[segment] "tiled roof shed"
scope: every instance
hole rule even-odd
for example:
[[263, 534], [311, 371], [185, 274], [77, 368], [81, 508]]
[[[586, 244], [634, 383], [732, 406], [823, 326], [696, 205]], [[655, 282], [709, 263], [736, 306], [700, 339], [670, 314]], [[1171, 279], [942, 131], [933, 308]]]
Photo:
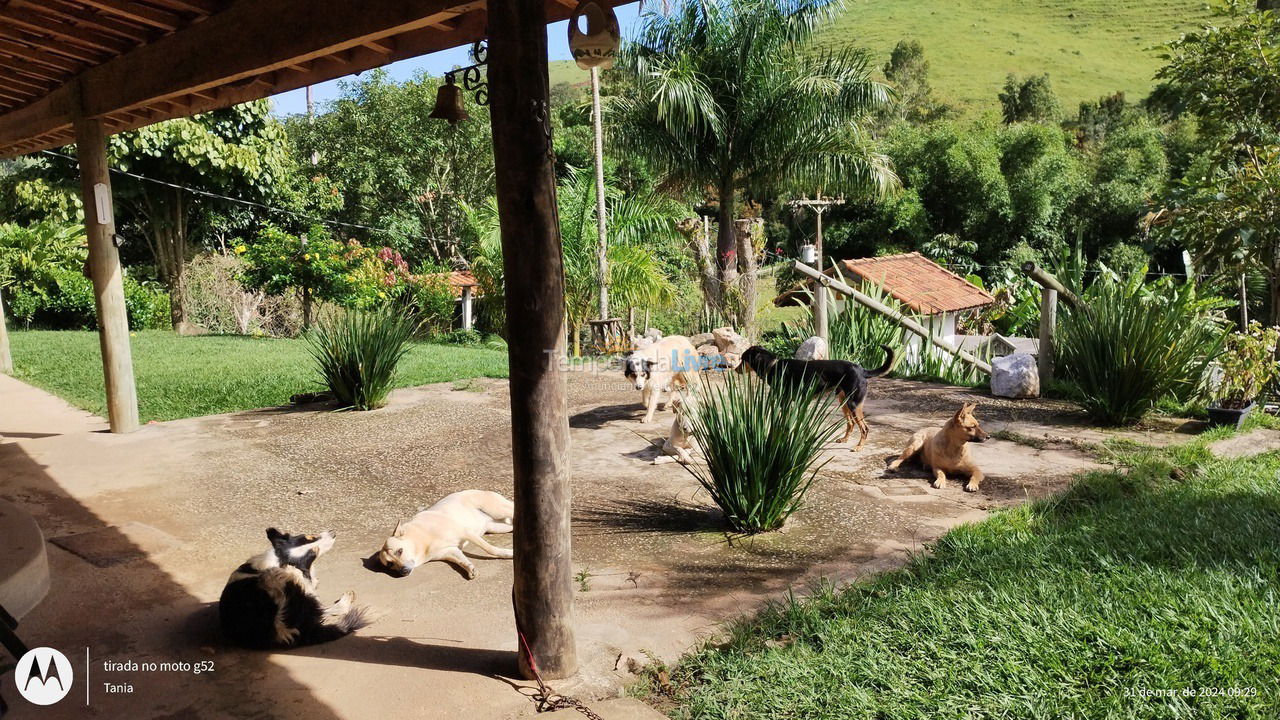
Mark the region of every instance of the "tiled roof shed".
[[[846, 281], [858, 281], [879, 286], [887, 293], [913, 312], [928, 315], [979, 308], [994, 303], [994, 296], [918, 253], [914, 252], [880, 257], [844, 260], [840, 262], [840, 270]], [[775, 305], [781, 306], [794, 303], [807, 303], [809, 297], [802, 288], [814, 285], [811, 281], [777, 296], [774, 301]], [[829, 276], [837, 277], [835, 267], [825, 271]]]
[[474, 296], [479, 297], [483, 294], [479, 289], [479, 283], [470, 271], [451, 271], [447, 273], [439, 273], [431, 275], [433, 277], [443, 277], [455, 298], [460, 298], [464, 287], [470, 287]]

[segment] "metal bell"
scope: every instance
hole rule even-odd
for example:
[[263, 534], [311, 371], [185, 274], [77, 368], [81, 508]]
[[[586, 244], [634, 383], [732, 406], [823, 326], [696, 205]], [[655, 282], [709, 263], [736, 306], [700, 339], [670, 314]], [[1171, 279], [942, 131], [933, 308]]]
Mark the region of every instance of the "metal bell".
[[446, 75], [446, 83], [438, 88], [436, 103], [432, 111], [429, 115], [430, 118], [447, 120], [452, 126], [462, 120], [466, 120], [469, 116], [464, 107], [461, 88], [454, 84], [453, 75]]
[[[602, 6], [597, 0], [582, 0], [578, 5], [568, 23], [568, 45], [578, 66], [583, 69], [599, 68], [608, 69], [613, 67], [615, 54], [620, 44], [620, 31], [618, 21], [611, 7]], [[578, 27], [580, 18], [585, 15], [587, 22], [587, 33], [581, 32]]]

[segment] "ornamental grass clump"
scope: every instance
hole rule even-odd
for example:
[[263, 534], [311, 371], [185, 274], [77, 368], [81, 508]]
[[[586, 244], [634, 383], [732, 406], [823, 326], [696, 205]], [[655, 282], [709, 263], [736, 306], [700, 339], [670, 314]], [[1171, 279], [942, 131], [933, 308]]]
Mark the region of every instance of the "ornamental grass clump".
[[1096, 421], [1111, 425], [1131, 424], [1143, 418], [1161, 399], [1170, 398], [1185, 402], [1202, 389], [1208, 363], [1219, 353], [1224, 335], [1219, 310], [1224, 306], [1221, 298], [1200, 296], [1194, 283], [1173, 283], [1170, 278], [1144, 285], [1142, 272], [1126, 281], [1104, 274], [1085, 293], [1086, 310], [1065, 309], [1060, 325], [1058, 362], [1063, 372], [1080, 390], [1082, 407]]
[[831, 412], [834, 402], [811, 384], [800, 384], [775, 378], [770, 385], [753, 376], [725, 373], [723, 383], [706, 383], [685, 411], [692, 433], [701, 447], [706, 464], [685, 466], [718, 504], [733, 530], [749, 534], [778, 529], [799, 506], [824, 462], [818, 462], [824, 446], [833, 439], [843, 424]]
[[394, 380], [397, 366], [409, 349], [409, 344], [418, 328], [417, 323], [404, 313], [392, 308], [381, 308], [376, 310], [339, 312], [325, 318], [305, 336], [322, 380], [343, 407], [358, 410], [372, 410], [384, 406]]

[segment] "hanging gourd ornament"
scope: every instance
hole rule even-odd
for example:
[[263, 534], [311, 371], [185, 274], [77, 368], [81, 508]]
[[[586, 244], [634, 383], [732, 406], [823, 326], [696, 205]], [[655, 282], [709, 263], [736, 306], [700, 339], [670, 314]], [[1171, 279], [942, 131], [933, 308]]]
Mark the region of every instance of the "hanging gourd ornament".
[[[581, 0], [568, 23], [568, 45], [578, 66], [583, 69], [599, 68], [608, 69], [613, 67], [615, 55], [620, 43], [620, 33], [618, 21], [611, 7], [604, 6], [597, 0]], [[580, 18], [586, 17], [586, 33], [579, 30]]]

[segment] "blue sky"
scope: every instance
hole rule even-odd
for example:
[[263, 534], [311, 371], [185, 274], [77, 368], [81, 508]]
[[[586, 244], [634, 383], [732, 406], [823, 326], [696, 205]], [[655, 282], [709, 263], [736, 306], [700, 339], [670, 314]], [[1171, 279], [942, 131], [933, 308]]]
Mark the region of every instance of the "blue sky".
[[[470, 64], [468, 45], [390, 64], [384, 68], [394, 80], [404, 81], [424, 69], [436, 75], [458, 66]], [[570, 59], [567, 43], [567, 21], [561, 21], [548, 26], [549, 60]], [[273, 109], [280, 116], [305, 112], [305, 90], [299, 89], [272, 96]], [[638, 20], [640, 3], [631, 3], [615, 10], [624, 35], [628, 34]], [[312, 86], [313, 100], [318, 104], [339, 96], [338, 79]]]

